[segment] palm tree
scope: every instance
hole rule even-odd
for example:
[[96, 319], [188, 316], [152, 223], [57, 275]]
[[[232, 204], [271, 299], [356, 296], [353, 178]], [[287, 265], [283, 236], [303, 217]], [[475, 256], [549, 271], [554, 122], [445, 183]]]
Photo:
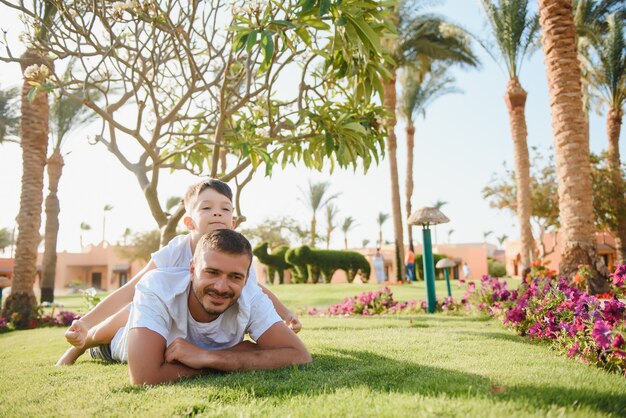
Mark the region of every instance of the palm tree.
[[332, 200], [336, 198], [339, 194], [328, 195], [328, 190], [330, 186], [330, 183], [326, 182], [313, 183], [309, 180], [309, 187], [306, 193], [300, 189], [300, 190], [303, 195], [303, 202], [312, 210], [311, 229], [310, 233], [311, 237], [310, 245], [314, 247], [317, 240], [316, 231], [316, 215], [319, 208], [326, 205]]
[[[21, 56], [20, 63], [24, 77], [21, 96], [20, 145], [22, 149], [22, 165], [23, 169], [20, 198], [20, 207], [17, 219], [18, 230], [12, 290], [4, 305], [1, 316], [8, 317], [17, 313], [16, 327], [25, 329], [36, 316], [37, 301], [33, 289], [36, 276], [36, 260], [39, 241], [39, 231], [41, 224], [41, 209], [43, 201], [43, 179], [47, 153], [49, 112], [48, 93], [50, 85], [48, 79], [53, 69], [53, 62], [37, 49], [36, 45], [45, 43], [47, 38], [45, 23], [37, 32], [34, 41]], [[56, 7], [53, 2], [42, 2], [40, 12], [44, 22], [49, 22], [56, 13]]]
[[538, 15], [529, 13], [528, 6], [528, 0], [496, 0], [496, 5], [490, 0], [482, 0], [483, 8], [489, 22], [496, 48], [485, 45], [486, 50], [496, 62], [503, 61], [505, 65], [509, 80], [507, 84], [504, 100], [508, 110], [514, 149], [517, 211], [520, 227], [521, 255], [521, 263], [522, 269], [529, 268], [532, 260], [533, 248], [533, 239], [530, 220], [532, 213], [532, 206], [530, 184], [530, 166], [527, 139], [527, 126], [525, 118], [525, 106], [527, 94], [522, 87], [519, 81], [519, 76], [524, 59], [532, 54], [538, 45], [539, 26]]
[[336, 229], [336, 225], [334, 224], [334, 220], [339, 210], [332, 204], [326, 204], [326, 221], [327, 225], [326, 236], [326, 248], [329, 249], [332, 232]]
[[84, 222], [83, 221], [80, 225], [80, 231], [81, 229], [80, 238], [80, 243], [81, 251], [84, 247], [83, 242], [83, 231], [87, 231], [91, 230], [91, 226], [88, 224]]
[[504, 243], [508, 238], [508, 235], [504, 234], [496, 238], [498, 242], [500, 247], [502, 247]]
[[369, 239], [363, 239], [362, 242], [362, 248], [366, 248], [370, 241]]
[[132, 235], [132, 230], [128, 227], [124, 229], [123, 236], [123, 245], [126, 246], [128, 245], [128, 240], [131, 235]]
[[551, 108], [558, 182], [559, 208], [564, 247], [561, 254], [560, 273], [568, 277], [573, 277], [580, 264], [588, 264], [597, 274], [589, 282], [591, 292], [601, 292], [608, 289], [608, 282], [600, 276], [603, 272], [595, 249], [594, 220], [589, 155], [589, 142], [585, 130], [586, 125], [580, 86], [580, 67], [577, 57], [576, 30], [573, 19], [572, 4], [570, 0], [539, 0], [539, 12]]
[[108, 204], [106, 204], [103, 208], [103, 217], [102, 236], [102, 242], [106, 241], [105, 240], [106, 226], [106, 216], [107, 212], [110, 212], [113, 208], [113, 206]]
[[379, 227], [379, 231], [378, 248], [382, 247], [383, 243], [382, 236], [382, 227], [384, 223], [388, 220], [389, 216], [389, 214], [384, 213], [380, 212], [377, 217], [377, 222]]
[[[448, 204], [448, 202], [447, 201], [437, 200], [430, 206], [436, 209], [441, 210], [444, 206]], [[434, 239], [434, 243], [436, 246], [438, 241], [437, 238], [437, 225], [433, 226]]]
[[16, 88], [10, 88], [8, 89], [0, 89], [0, 143], [7, 142], [19, 142], [14, 138], [18, 135], [19, 129], [19, 122], [20, 120], [18, 115], [16, 102], [19, 98], [19, 90]]
[[348, 242], [347, 235], [350, 230], [356, 225], [355, 222], [354, 218], [350, 216], [344, 219], [342, 224], [341, 229], [344, 235], [344, 248], [348, 250]]
[[454, 229], [450, 229], [447, 234], [448, 238], [448, 245], [451, 241], [451, 236], [455, 231]]
[[494, 232], [490, 230], [488, 231], [483, 232], [483, 236], [485, 244], [487, 241], [487, 237], [491, 235]]
[[[61, 150], [66, 135], [73, 129], [83, 126], [95, 118], [96, 114], [91, 112], [80, 101], [69, 97], [61, 95], [53, 102], [51, 120], [54, 134], [52, 140], [53, 150], [47, 161], [48, 186], [49, 192], [45, 202], [45, 210], [46, 216], [44, 253], [42, 262], [43, 266], [43, 273], [41, 283], [41, 302], [53, 302], [56, 271], [57, 249], [57, 242], [59, 227], [59, 220], [60, 206], [57, 193], [62, 173], [64, 162]], [[73, 66], [70, 62], [63, 78], [65, 80], [69, 79]]]
[[[406, 132], [407, 158], [405, 188], [405, 205], [407, 216], [411, 216], [412, 210], [411, 203], [414, 185], [413, 178], [414, 138], [415, 131], [414, 120], [419, 115], [425, 118], [427, 107], [438, 98], [446, 94], [460, 92], [453, 86], [455, 79], [447, 74], [447, 66], [437, 65], [430, 70], [424, 72], [420, 67], [408, 66], [401, 77], [402, 97], [400, 102], [399, 113], [407, 122]], [[409, 248], [414, 252], [412, 230], [412, 225], [407, 225]]]
[[388, 116], [385, 122], [387, 135], [387, 155], [389, 159], [392, 206], [396, 260], [398, 266], [396, 279], [401, 282], [404, 277], [404, 256], [403, 231], [397, 163], [397, 142], [395, 134], [396, 116], [396, 69], [412, 64], [417, 64], [424, 69], [428, 69], [433, 62], [440, 61], [449, 64], [457, 64], [475, 66], [479, 62], [469, 47], [468, 36], [463, 29], [448, 22], [442, 18], [432, 15], [415, 15], [421, 4], [415, 5], [416, 2], [398, 1], [390, 19], [397, 24], [398, 36], [386, 38], [384, 46], [393, 58], [394, 64], [387, 67], [388, 77], [382, 80], [384, 103]]
[[7, 247], [11, 246], [11, 234], [8, 228], [0, 228], [0, 252], [4, 253]]
[[613, 187], [613, 198], [612, 206], [615, 210], [616, 226], [616, 238], [615, 238], [618, 262], [623, 263], [626, 259], [626, 203], [624, 197], [624, 185], [622, 175], [619, 148], [619, 142], [623, 113], [623, 107], [626, 102], [626, 44], [624, 36], [624, 21], [613, 14], [608, 17], [608, 31], [604, 37], [593, 39], [592, 44], [597, 54], [597, 62], [594, 66], [595, 70], [592, 75], [592, 85], [597, 89], [609, 106], [607, 118], [608, 148], [608, 164], [612, 179]]

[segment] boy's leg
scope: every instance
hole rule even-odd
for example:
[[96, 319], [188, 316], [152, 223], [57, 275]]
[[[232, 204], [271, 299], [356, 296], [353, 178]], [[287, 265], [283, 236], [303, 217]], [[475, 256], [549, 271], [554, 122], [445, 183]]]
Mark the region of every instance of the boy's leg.
[[56, 363], [57, 366], [66, 365], [72, 365], [87, 349], [104, 344], [109, 344], [118, 330], [126, 325], [129, 314], [127, 306], [117, 313], [89, 330], [83, 348], [72, 347], [68, 349], [60, 359]]

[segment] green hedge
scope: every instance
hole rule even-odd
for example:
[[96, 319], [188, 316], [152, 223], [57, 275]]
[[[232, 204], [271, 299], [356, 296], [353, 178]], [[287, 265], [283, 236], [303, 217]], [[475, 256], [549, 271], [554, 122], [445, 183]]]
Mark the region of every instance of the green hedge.
[[327, 283], [330, 283], [333, 275], [337, 270], [345, 270], [348, 282], [352, 283], [357, 274], [360, 274], [363, 282], [368, 282], [370, 274], [370, 265], [366, 258], [360, 253], [350, 251], [332, 250], [322, 250], [312, 249], [306, 245], [300, 247], [287, 250], [285, 254], [285, 261], [292, 266], [294, 282], [299, 283], [316, 283], [320, 277]]
[[265, 264], [268, 268], [268, 272], [267, 283], [272, 284], [276, 273], [278, 273], [279, 279], [279, 284], [284, 284], [284, 271], [293, 267], [285, 261], [285, 254], [290, 248], [286, 246], [280, 246], [273, 250], [271, 254], [268, 253], [268, 242], [262, 242], [253, 249], [253, 253], [261, 263]]
[[[421, 254], [415, 254], [415, 264], [416, 276], [416, 280], [424, 280], [423, 256], [422, 254]], [[447, 257], [446, 255], [433, 253], [433, 260], [435, 266], [438, 261]], [[435, 272], [435, 277], [437, 277], [437, 272]]]
[[499, 261], [492, 258], [488, 258], [488, 272], [489, 276], [493, 277], [498, 278], [506, 276], [506, 268], [505, 264]]

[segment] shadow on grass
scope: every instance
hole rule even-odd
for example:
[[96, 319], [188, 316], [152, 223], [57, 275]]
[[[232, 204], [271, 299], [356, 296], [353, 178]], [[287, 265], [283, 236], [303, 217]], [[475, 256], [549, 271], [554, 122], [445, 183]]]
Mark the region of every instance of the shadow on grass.
[[474, 336], [480, 339], [488, 338], [489, 339], [501, 340], [528, 344], [537, 345], [537, 342], [530, 339], [515, 334], [504, 332], [494, 331], [496, 332], [487, 332], [465, 331], [458, 331], [457, 334], [464, 335]]
[[[184, 381], [175, 384], [195, 388], [205, 388], [208, 380], [211, 386], [228, 389], [225, 395], [232, 402], [253, 398], [266, 398], [285, 399], [300, 395], [311, 397], [327, 395], [343, 388], [366, 388], [377, 393], [404, 393], [428, 396], [445, 396], [461, 400], [478, 398], [490, 400], [495, 403], [512, 401], [528, 407], [528, 412], [543, 411], [553, 406], [574, 408], [583, 407], [603, 413], [622, 415], [626, 414], [626, 397], [587, 388], [575, 389], [537, 384], [511, 386], [502, 393], [492, 393], [493, 380], [480, 375], [392, 359], [365, 351], [333, 349], [334, 354], [316, 355], [312, 364], [303, 367], [269, 371], [212, 375]], [[211, 408], [211, 403], [193, 405], [191, 413], [201, 413], [205, 408]], [[129, 388], [117, 388], [117, 391], [134, 393], [141, 392], [144, 388]], [[180, 414], [187, 414], [189, 410], [180, 410]]]

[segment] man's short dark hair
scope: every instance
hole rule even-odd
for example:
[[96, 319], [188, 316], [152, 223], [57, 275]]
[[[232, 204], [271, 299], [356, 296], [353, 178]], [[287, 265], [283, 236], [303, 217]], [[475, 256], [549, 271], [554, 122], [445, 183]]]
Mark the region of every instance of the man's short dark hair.
[[252, 259], [252, 250], [250, 242], [241, 233], [228, 229], [219, 229], [203, 235], [198, 244], [198, 248], [196, 250], [196, 254], [199, 254], [199, 251], [212, 250], [217, 252], [235, 255], [245, 255]]
[[183, 200], [187, 213], [191, 213], [191, 211], [193, 204], [200, 193], [207, 189], [212, 189], [228, 198], [232, 203], [233, 197], [232, 191], [229, 185], [221, 180], [210, 178], [192, 185], [188, 189]]

